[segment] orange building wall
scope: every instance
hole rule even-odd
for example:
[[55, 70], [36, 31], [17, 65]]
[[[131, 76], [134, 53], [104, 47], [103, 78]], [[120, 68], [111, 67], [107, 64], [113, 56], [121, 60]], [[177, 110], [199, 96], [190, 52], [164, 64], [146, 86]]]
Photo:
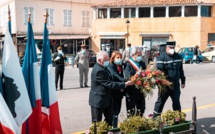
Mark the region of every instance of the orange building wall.
[[[200, 44], [201, 38], [200, 40], [201, 33], [200, 35], [201, 25], [201, 18], [196, 17], [192, 17], [186, 18], [174, 17], [176, 18], [129, 18], [130, 23], [129, 30], [129, 41], [132, 45], [136, 46], [140, 46], [142, 43], [142, 36], [140, 36], [140, 33], [169, 33], [173, 35], [173, 38], [170, 40], [176, 40], [177, 44], [176, 50], [177, 49], [181, 48], [179, 47], [188, 46], [195, 46], [196, 44]], [[126, 32], [127, 30], [126, 23], [125, 23], [127, 19], [116, 18], [114, 19], [97, 19], [93, 20], [92, 25], [92, 44], [93, 42], [92, 48], [93, 50], [98, 51], [100, 46], [100, 36], [96, 33], [99, 32]]]
[[[142, 45], [142, 36], [140, 36], [140, 33], [169, 33], [174, 36], [172, 37], [174, 38], [168, 40], [175, 40], [177, 43], [176, 50], [180, 49], [181, 47], [188, 46], [194, 46], [199, 45], [201, 50], [205, 49], [208, 39], [208, 33], [215, 33], [215, 6], [213, 6], [212, 9], [212, 17], [188, 17], [180, 18], [182, 17], [162, 18], [129, 18], [130, 23], [129, 30], [129, 42], [133, 44], [131, 45], [138, 46]], [[127, 32], [126, 22], [127, 18], [122, 19], [120, 18], [111, 18], [109, 19], [94, 19], [92, 22], [92, 48], [95, 52], [96, 51], [100, 50], [100, 36], [96, 33], [101, 32]], [[210, 42], [214, 45], [215, 45], [215, 42]], [[127, 36], [124, 36], [126, 41], [127, 43], [126, 37]]]

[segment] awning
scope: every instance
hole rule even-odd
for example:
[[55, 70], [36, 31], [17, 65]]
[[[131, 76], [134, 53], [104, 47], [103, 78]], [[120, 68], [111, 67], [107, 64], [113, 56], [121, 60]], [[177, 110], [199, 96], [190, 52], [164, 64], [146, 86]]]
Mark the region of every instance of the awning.
[[101, 39], [124, 39], [127, 32], [98, 32], [98, 36], [99, 35]]
[[140, 33], [140, 36], [145, 37], [158, 37], [156, 38], [160, 37], [164, 37], [169, 38], [171, 34], [169, 33]]
[[[54, 40], [71, 39], [87, 39], [91, 36], [89, 35], [49, 35], [49, 39]], [[38, 40], [42, 40], [43, 38], [42, 34], [41, 36], [34, 36], [34, 38]]]

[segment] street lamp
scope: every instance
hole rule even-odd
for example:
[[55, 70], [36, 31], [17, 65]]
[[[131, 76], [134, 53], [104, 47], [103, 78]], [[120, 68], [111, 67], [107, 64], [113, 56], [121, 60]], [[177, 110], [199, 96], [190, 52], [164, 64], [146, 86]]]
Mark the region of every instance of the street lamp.
[[126, 24], [127, 28], [127, 45], [129, 42], [129, 37], [128, 39], [129, 33], [129, 28], [130, 22], [127, 18]]

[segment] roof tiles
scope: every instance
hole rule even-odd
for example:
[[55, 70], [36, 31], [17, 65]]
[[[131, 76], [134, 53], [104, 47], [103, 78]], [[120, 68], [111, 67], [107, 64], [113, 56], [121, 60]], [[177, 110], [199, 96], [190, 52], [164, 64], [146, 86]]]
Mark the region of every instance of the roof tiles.
[[168, 5], [185, 4], [197, 4], [201, 3], [208, 4], [215, 4], [215, 0], [113, 0], [115, 1], [99, 4], [95, 4], [91, 6], [94, 7], [111, 7], [128, 6], [142, 6], [159, 5]]

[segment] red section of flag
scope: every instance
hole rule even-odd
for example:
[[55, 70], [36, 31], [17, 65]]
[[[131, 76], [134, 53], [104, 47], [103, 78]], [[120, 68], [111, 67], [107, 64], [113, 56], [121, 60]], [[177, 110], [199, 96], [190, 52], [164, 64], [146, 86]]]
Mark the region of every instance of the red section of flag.
[[60, 120], [59, 111], [58, 102], [56, 102], [50, 106], [50, 122], [51, 130], [51, 134], [62, 134], [62, 130]]
[[31, 115], [28, 119], [22, 126], [22, 134], [41, 134], [42, 132], [42, 122], [41, 107], [41, 99], [36, 101], [36, 107], [31, 110], [33, 111]]
[[8, 128], [2, 124], [0, 122], [0, 134], [16, 134], [9, 128]]
[[55, 103], [51, 105], [49, 109], [50, 113], [49, 116], [47, 113], [43, 113], [42, 111], [42, 134], [62, 134], [62, 130], [61, 126], [59, 113], [58, 102], [55, 102]]

